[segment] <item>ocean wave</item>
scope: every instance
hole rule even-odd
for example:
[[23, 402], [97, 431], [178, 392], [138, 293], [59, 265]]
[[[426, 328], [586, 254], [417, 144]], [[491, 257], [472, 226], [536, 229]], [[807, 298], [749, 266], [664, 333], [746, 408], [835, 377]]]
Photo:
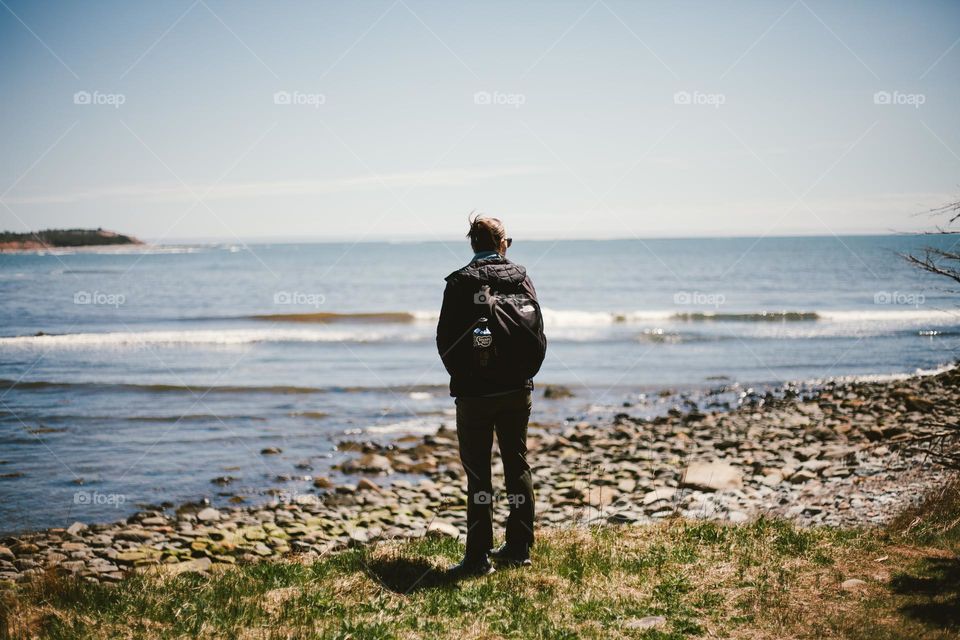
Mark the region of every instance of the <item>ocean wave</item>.
[[907, 308], [905, 309], [849, 310], [831, 310], [818, 312], [822, 319], [837, 322], [856, 322], [875, 321], [884, 322], [923, 321], [942, 322], [950, 324], [960, 322], [960, 310]]
[[637, 342], [656, 344], [675, 344], [688, 341], [689, 336], [684, 336], [679, 333], [667, 331], [660, 329], [647, 329], [636, 337]]
[[[674, 309], [619, 311], [562, 310], [544, 307], [543, 311], [545, 326], [550, 327], [600, 327], [604, 326], [671, 322], [698, 322], [721, 321], [752, 323], [787, 322], [824, 322], [847, 323], [878, 321], [891, 323], [921, 321], [960, 323], [960, 310], [905, 308], [901, 309], [829, 310], [765, 310], [737, 312], [705, 311], [682, 312]], [[410, 313], [417, 321], [438, 319], [438, 314], [424, 311], [416, 311]]]
[[[131, 349], [155, 347], [213, 348], [242, 346], [263, 343], [356, 343], [425, 344], [432, 343], [435, 338], [433, 326], [412, 328], [407, 324], [394, 327], [382, 326], [375, 330], [365, 328], [321, 329], [298, 329], [274, 327], [259, 329], [237, 329], [49, 334], [0, 337], [0, 349], [84, 350]], [[638, 328], [639, 333], [618, 331], [614, 325], [555, 325], [547, 327], [548, 338], [556, 342], [595, 343], [624, 342], [635, 339], [640, 342], [661, 343], [688, 342], [717, 339], [690, 332], [681, 332], [661, 327]]]
[[379, 425], [375, 425], [367, 427], [362, 431], [372, 434], [377, 434], [418, 433], [422, 434], [435, 433], [440, 423], [438, 420], [428, 420], [420, 418]]
[[189, 393], [199, 395], [210, 393], [256, 393], [279, 394], [308, 394], [328, 392], [335, 389], [328, 388], [281, 385], [248, 386], [238, 385], [217, 385], [211, 386], [200, 384], [195, 385], [152, 383], [137, 384], [133, 383], [54, 381], [40, 380], [18, 380], [0, 379], [0, 388], [24, 390], [67, 389], [80, 389], [111, 392], [119, 391], [157, 393]]
[[407, 335], [401, 332], [343, 331], [268, 328], [264, 329], [239, 329], [86, 333], [66, 334], [48, 334], [0, 337], [0, 346], [16, 346], [50, 348], [54, 347], [73, 348], [129, 347], [163, 345], [223, 346], [242, 345], [266, 342], [301, 342], [314, 343], [408, 341], [422, 339], [422, 337]]
[[837, 323], [887, 322], [891, 323], [923, 321], [946, 322], [960, 322], [960, 312], [937, 309], [909, 309], [861, 310], [776, 311], [744, 312], [700, 312], [676, 313], [671, 316], [672, 320], [700, 322], [719, 321], [744, 322], [808, 322], [823, 321]]
[[[444, 385], [417, 384], [413, 385], [349, 386], [333, 386], [321, 387], [286, 385], [223, 385], [147, 383], [129, 383], [94, 381], [13, 380], [9, 379], [0, 379], [0, 389], [34, 390], [53, 389], [70, 389], [112, 392], [120, 391], [154, 393], [188, 393], [198, 395], [213, 393], [235, 394], [281, 394], [361, 393], [428, 394], [432, 397], [442, 396], [448, 388]], [[322, 412], [300, 411], [289, 415], [318, 419], [326, 416]]]
[[[152, 423], [177, 423], [242, 421], [253, 422], [264, 422], [268, 419], [262, 416], [237, 414], [196, 414], [174, 415], [109, 415], [51, 414], [49, 415], [33, 415], [31, 419], [43, 424], [52, 424], [86, 422], [104, 423], [117, 422]], [[19, 423], [19, 418], [13, 413], [5, 414], [0, 411], [0, 416], [7, 415], [13, 416]]]
[[[558, 342], [598, 343], [615, 342], [680, 343], [719, 340], [728, 332], [720, 327], [737, 326], [732, 332], [741, 337], [758, 339], [779, 338], [855, 337], [908, 334], [929, 337], [952, 335], [960, 328], [960, 312], [935, 309], [783, 311], [736, 312], [678, 312], [670, 310], [621, 312], [544, 309], [545, 328], [549, 338]], [[263, 320], [273, 320], [272, 324], [167, 330], [20, 335], [0, 337], [0, 348], [77, 349], [135, 348], [152, 346], [223, 347], [268, 343], [425, 343], [434, 341], [436, 312], [412, 311], [408, 312], [371, 312], [283, 314], [254, 316]]]
[[[644, 324], [668, 322], [710, 322], [715, 321], [738, 322], [812, 322], [823, 321], [843, 323], [874, 321], [929, 321], [960, 322], [960, 311], [935, 309], [926, 309], [798, 310], [716, 311], [678, 311], [674, 309], [620, 311], [605, 311], [544, 308], [543, 313], [546, 327], [576, 328], [605, 327], [616, 325]], [[330, 324], [334, 323], [379, 324], [419, 324], [436, 323], [439, 318], [439, 311], [415, 310], [411, 311], [355, 312], [318, 312], [259, 314], [247, 316], [211, 316], [182, 318], [181, 321], [215, 321], [248, 320], [277, 322]]]
[[397, 323], [413, 322], [419, 318], [412, 312], [363, 312], [349, 313], [315, 312], [309, 313], [273, 314], [255, 315], [249, 318], [256, 320], [313, 323], [350, 322], [374, 322]]
[[100, 275], [105, 274], [121, 274], [124, 272], [119, 269], [57, 269], [50, 272], [53, 275], [68, 275], [91, 274], [96, 274]]
[[[661, 321], [676, 319], [681, 315], [669, 310], [637, 311], [623, 312], [615, 311], [563, 310], [543, 308], [544, 321], [546, 326], [567, 327], [599, 327], [612, 325]], [[249, 316], [249, 319], [282, 322], [324, 323], [344, 322], [419, 323], [436, 322], [439, 318], [439, 311], [416, 310], [397, 312], [313, 312], [282, 314], [264, 314]], [[221, 317], [209, 319], [226, 319]]]
[[674, 320], [698, 322], [711, 321], [758, 322], [779, 322], [816, 321], [822, 318], [820, 312], [806, 311], [762, 311], [760, 312], [738, 313], [704, 312], [687, 312], [675, 313], [670, 318]]
[[929, 369], [916, 369], [911, 373], [867, 374], [858, 375], [838, 376], [827, 378], [809, 380], [808, 383], [814, 385], [820, 385], [828, 382], [839, 383], [859, 382], [864, 383], [877, 383], [896, 382], [909, 379], [916, 377], [926, 377], [938, 375], [956, 369], [958, 365], [955, 363], [952, 363]]

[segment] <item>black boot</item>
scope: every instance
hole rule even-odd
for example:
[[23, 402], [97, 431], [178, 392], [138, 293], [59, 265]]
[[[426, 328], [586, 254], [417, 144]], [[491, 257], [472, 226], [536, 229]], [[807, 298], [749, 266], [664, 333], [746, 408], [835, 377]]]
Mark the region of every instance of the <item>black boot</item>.
[[530, 551], [529, 545], [514, 545], [504, 544], [499, 549], [491, 550], [489, 555], [495, 562], [513, 566], [531, 566]]
[[486, 557], [478, 559], [465, 558], [459, 564], [449, 567], [446, 572], [449, 577], [458, 578], [477, 577], [491, 574], [495, 572], [495, 569]]

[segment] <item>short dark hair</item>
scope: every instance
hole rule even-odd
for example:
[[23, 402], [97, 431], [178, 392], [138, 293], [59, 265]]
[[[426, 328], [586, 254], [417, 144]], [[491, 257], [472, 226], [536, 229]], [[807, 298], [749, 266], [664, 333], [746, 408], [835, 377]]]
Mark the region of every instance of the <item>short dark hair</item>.
[[470, 228], [467, 235], [471, 242], [472, 248], [476, 251], [498, 251], [502, 243], [506, 238], [506, 233], [502, 222], [496, 218], [488, 217], [477, 214], [470, 217]]

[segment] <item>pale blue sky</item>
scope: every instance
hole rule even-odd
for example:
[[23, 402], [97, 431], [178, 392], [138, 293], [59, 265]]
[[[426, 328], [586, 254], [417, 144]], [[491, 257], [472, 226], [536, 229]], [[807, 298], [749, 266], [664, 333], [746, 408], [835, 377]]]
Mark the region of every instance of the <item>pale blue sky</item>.
[[[281, 238], [380, 239], [386, 237], [437, 239], [460, 236], [471, 208], [501, 216], [515, 237], [580, 237], [866, 233], [926, 228], [934, 221], [910, 214], [942, 204], [960, 192], [960, 8], [957, 2], [542, 2], [348, 2], [261, 3], [208, 0], [159, 2], [33, 2], [4, 0], [0, 10], [2, 156], [0, 162], [0, 229], [103, 226], [156, 240]], [[76, 91], [107, 104], [74, 104]], [[305, 104], [276, 104], [278, 90]], [[877, 104], [874, 95], [882, 90], [897, 104]]]

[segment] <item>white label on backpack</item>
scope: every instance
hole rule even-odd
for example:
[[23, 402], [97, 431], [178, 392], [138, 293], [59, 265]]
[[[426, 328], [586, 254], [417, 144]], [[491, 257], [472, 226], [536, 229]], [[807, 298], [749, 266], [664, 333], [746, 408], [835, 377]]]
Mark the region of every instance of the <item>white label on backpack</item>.
[[520, 308], [520, 312], [525, 314], [532, 313], [535, 311], [535, 307], [532, 305], [526, 305]]

